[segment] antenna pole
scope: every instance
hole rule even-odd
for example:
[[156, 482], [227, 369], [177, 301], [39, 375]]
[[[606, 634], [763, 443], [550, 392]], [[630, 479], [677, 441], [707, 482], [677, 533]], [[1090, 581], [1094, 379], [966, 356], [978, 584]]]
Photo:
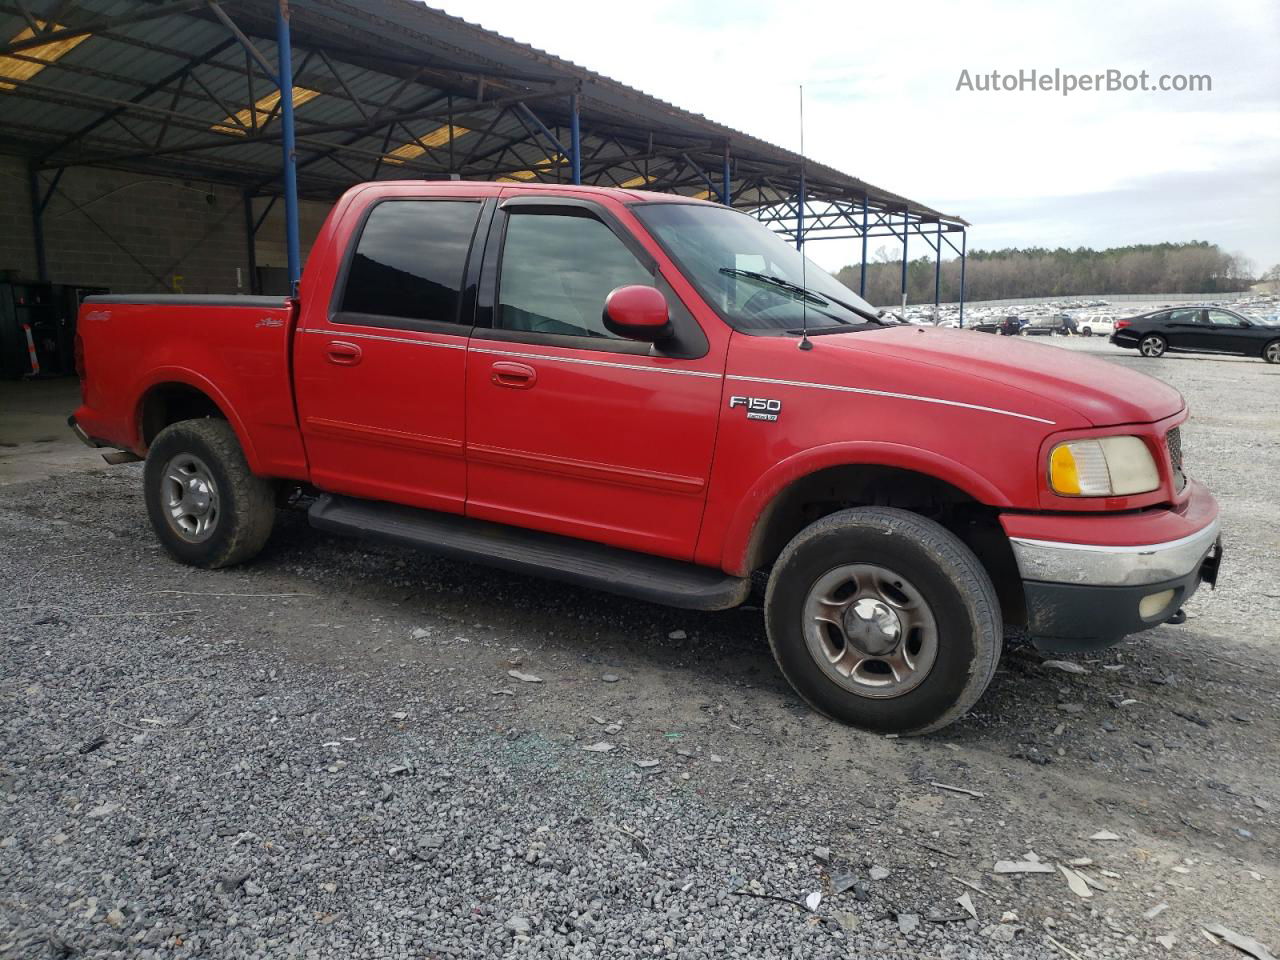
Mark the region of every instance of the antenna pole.
[[799, 191], [797, 211], [797, 248], [801, 256], [802, 320], [802, 336], [797, 348], [803, 351], [810, 351], [813, 347], [807, 336], [807, 261], [803, 251], [804, 209], [806, 190], [804, 132], [804, 107], [803, 84], [799, 88], [800, 153], [801, 161], [799, 180]]

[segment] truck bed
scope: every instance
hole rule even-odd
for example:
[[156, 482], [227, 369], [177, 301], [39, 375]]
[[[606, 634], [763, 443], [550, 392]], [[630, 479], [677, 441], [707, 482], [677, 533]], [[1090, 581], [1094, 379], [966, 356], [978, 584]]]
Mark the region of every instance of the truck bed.
[[306, 479], [306, 463], [293, 405], [290, 354], [296, 303], [285, 297], [206, 295], [109, 295], [88, 298], [81, 307], [78, 330], [87, 364], [82, 382], [83, 402], [75, 414], [78, 425], [94, 442], [144, 455], [150, 439], [146, 424], [147, 410], [166, 396], [181, 396], [183, 386], [195, 388], [211, 398], [236, 431], [252, 470], [262, 475]]

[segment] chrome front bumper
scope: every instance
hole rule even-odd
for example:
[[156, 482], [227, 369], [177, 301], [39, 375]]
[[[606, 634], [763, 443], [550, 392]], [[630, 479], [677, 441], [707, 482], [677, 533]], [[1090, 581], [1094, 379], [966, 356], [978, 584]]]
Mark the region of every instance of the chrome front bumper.
[[1174, 541], [1148, 545], [1124, 546], [1105, 546], [1015, 538], [1011, 542], [1021, 576], [1024, 581], [1103, 586], [1128, 586], [1153, 584], [1186, 576], [1198, 570], [1219, 539], [1220, 522], [1215, 518], [1210, 524], [1195, 533]]

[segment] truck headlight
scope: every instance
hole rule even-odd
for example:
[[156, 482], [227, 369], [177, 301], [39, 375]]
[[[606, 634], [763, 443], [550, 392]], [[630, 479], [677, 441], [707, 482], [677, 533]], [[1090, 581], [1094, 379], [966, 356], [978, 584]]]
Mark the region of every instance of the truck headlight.
[[1063, 442], [1054, 447], [1049, 457], [1049, 481], [1054, 492], [1066, 496], [1120, 496], [1144, 493], [1158, 489], [1160, 483], [1157, 467], [1146, 443], [1137, 436], [1114, 436]]

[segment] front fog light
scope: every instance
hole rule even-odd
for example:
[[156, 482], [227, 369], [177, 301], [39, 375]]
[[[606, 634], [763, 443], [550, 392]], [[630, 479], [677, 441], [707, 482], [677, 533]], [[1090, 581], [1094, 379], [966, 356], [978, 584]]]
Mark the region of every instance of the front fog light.
[[1175, 592], [1172, 588], [1148, 595], [1140, 601], [1138, 609], [1140, 617], [1144, 620], [1152, 619], [1166, 609], [1173, 599]]

